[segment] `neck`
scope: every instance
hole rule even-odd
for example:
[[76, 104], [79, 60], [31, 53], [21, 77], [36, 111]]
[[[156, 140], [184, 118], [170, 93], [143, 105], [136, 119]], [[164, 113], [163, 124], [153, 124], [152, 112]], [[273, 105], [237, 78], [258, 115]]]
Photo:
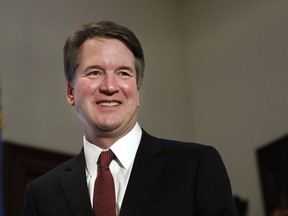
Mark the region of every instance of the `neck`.
[[87, 133], [87, 131], [85, 131], [85, 136], [86, 140], [102, 149], [107, 149], [111, 147], [115, 142], [124, 136], [132, 130], [135, 125], [135, 124], [126, 130], [121, 132], [114, 130], [116, 131], [101, 131], [97, 133], [95, 133], [96, 130], [91, 133]]
[[99, 137], [92, 140], [88, 139], [87, 139], [89, 142], [97, 146], [102, 149], [109, 149], [118, 139], [119, 138], [112, 139], [114, 138], [101, 137]]

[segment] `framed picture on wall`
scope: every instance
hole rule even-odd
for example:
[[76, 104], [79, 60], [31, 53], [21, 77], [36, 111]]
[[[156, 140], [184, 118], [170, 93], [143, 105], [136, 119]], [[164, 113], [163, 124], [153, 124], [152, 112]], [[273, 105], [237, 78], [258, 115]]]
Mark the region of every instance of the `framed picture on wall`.
[[282, 138], [257, 149], [257, 155], [259, 170], [260, 177], [262, 189], [263, 198], [265, 206], [266, 216], [271, 216], [276, 215], [276, 212], [287, 211], [288, 207], [288, 135]]

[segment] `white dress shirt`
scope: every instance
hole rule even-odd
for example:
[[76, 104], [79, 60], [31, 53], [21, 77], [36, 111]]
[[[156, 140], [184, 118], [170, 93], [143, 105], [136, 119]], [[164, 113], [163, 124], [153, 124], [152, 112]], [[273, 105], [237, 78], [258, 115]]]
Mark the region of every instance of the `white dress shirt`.
[[[116, 215], [119, 216], [121, 206], [131, 172], [136, 153], [142, 136], [142, 131], [138, 123], [136, 123], [133, 129], [127, 134], [114, 143], [110, 148], [116, 157], [111, 163], [109, 167], [111, 172], [114, 179], [115, 188], [116, 196]], [[84, 150], [86, 165], [86, 175], [88, 188], [90, 197], [91, 205], [93, 208], [93, 203], [94, 183], [97, 176], [97, 163], [100, 153], [109, 149], [102, 149], [91, 143], [86, 140], [84, 135], [83, 141], [84, 145]]]

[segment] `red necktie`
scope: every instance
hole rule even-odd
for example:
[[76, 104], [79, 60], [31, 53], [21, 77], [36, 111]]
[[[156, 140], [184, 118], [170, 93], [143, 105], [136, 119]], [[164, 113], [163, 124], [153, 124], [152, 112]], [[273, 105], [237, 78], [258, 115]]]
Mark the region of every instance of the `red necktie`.
[[113, 177], [110, 171], [109, 166], [111, 162], [115, 157], [115, 156], [111, 150], [109, 150], [101, 153], [98, 160], [98, 172], [97, 177], [95, 181], [94, 188], [93, 207], [93, 211], [95, 215], [96, 216], [116, 216], [116, 202], [115, 189]]

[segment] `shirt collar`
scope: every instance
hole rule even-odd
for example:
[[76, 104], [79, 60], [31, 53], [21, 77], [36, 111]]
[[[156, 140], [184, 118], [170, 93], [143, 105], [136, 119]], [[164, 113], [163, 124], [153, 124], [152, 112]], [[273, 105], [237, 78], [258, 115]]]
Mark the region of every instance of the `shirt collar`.
[[[138, 123], [136, 123], [132, 130], [124, 136], [115, 142], [110, 148], [116, 156], [117, 160], [124, 169], [127, 169], [133, 162], [139, 145], [141, 140], [142, 132], [141, 128]], [[102, 149], [86, 140], [85, 136], [83, 137], [84, 155], [85, 153], [86, 166], [87, 170], [91, 176], [96, 170], [97, 164], [97, 163], [100, 153], [105, 149]]]

